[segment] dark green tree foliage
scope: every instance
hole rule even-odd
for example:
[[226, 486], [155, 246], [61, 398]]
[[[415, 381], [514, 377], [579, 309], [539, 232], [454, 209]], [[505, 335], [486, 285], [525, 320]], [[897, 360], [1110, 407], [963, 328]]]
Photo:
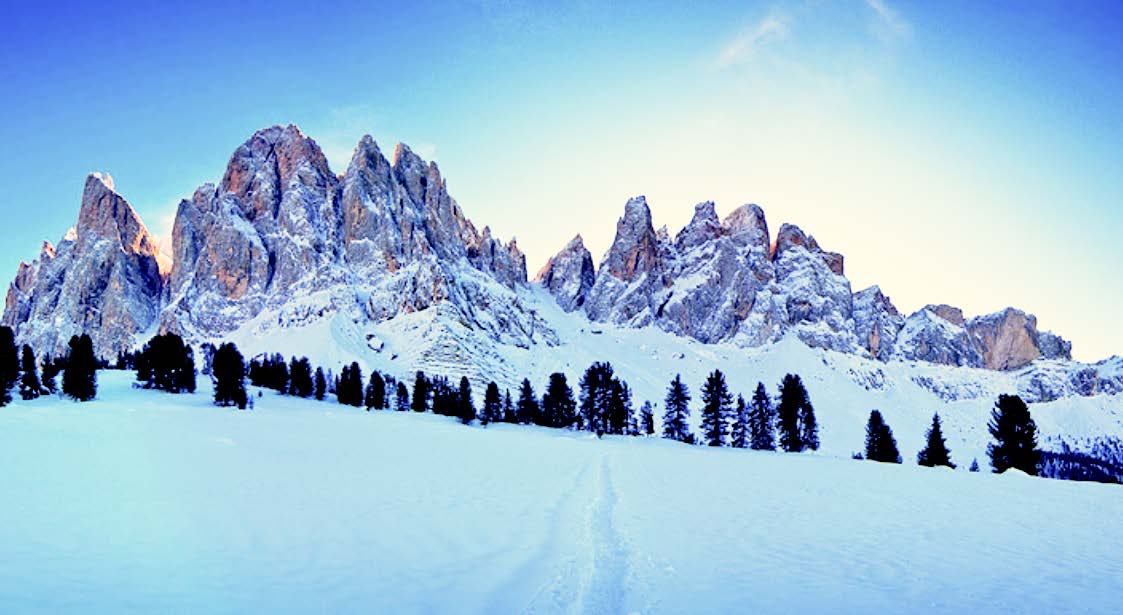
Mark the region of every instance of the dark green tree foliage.
[[650, 436], [655, 433], [654, 408], [650, 401], [645, 401], [641, 407], [639, 414], [639, 431], [645, 435]]
[[980, 468], [977, 462], [977, 458], [974, 458], [971, 465], [970, 464], [969, 471], [972, 472], [979, 472]]
[[245, 409], [247, 404], [247, 396], [245, 386], [245, 380], [246, 368], [243, 356], [233, 343], [224, 343], [215, 350], [212, 362], [212, 378], [214, 386], [214, 404], [223, 407], [235, 406], [239, 409]]
[[780, 388], [780, 400], [777, 409], [777, 418], [780, 445], [786, 452], [800, 452], [806, 449], [817, 450], [819, 446], [817, 423], [807, 391], [798, 375], [788, 374], [782, 380]]
[[748, 448], [751, 442], [750, 417], [750, 413], [747, 405], [744, 400], [743, 396], [738, 395], [733, 412], [733, 421], [731, 431], [731, 438], [730, 445], [735, 448]]
[[988, 427], [990, 433], [994, 440], [988, 447], [987, 451], [994, 471], [1000, 473], [1011, 468], [1017, 469], [1030, 475], [1037, 475], [1040, 457], [1037, 447], [1036, 425], [1025, 402], [1017, 395], [1000, 395], [993, 410]]
[[315, 388], [315, 384], [313, 378], [313, 374], [309, 360], [304, 357], [299, 358], [293, 357], [290, 361], [288, 371], [289, 375], [288, 390], [288, 394], [297, 397], [307, 398], [313, 395]]
[[529, 380], [524, 378], [519, 389], [519, 396], [516, 405], [516, 419], [518, 423], [525, 424], [537, 423], [540, 421], [541, 409], [535, 392]]
[[136, 367], [137, 381], [143, 383], [144, 388], [160, 390], [172, 393], [194, 393], [196, 386], [194, 355], [192, 349], [184, 343], [181, 337], [173, 333], [155, 335], [131, 361]]
[[454, 417], [458, 416], [459, 406], [458, 390], [452, 386], [447, 377], [441, 376], [435, 376], [429, 379], [428, 389], [431, 400], [431, 409], [434, 414]]
[[732, 410], [731, 406], [732, 397], [728, 390], [724, 375], [719, 370], [715, 370], [708, 377], [701, 390], [702, 403], [701, 430], [706, 445], [716, 447], [724, 446], [729, 428], [729, 420]]
[[612, 366], [605, 362], [595, 362], [587, 369], [580, 382], [580, 428], [599, 434], [612, 433], [624, 433], [625, 425], [621, 422], [625, 419], [620, 415], [621, 409], [612, 407], [612, 398], [616, 380]]
[[572, 426], [576, 420], [576, 403], [572, 389], [568, 384], [566, 376], [562, 373], [552, 373], [549, 378], [547, 388], [542, 400], [542, 425], [550, 427], [560, 428]]
[[74, 336], [70, 339], [68, 352], [62, 380], [62, 392], [67, 396], [78, 401], [90, 401], [96, 397], [97, 387], [97, 375], [98, 361], [94, 353], [92, 341], [88, 334], [83, 334], [79, 336]]
[[415, 378], [411, 400], [411, 409], [416, 412], [426, 412], [429, 408], [429, 396], [430, 394], [429, 381], [424, 373], [420, 370], [415, 373]]
[[13, 331], [9, 326], [0, 327], [0, 406], [4, 406], [11, 402], [12, 398], [11, 392], [19, 377], [19, 359]]
[[349, 365], [345, 365], [342, 370], [339, 382], [336, 388], [336, 394], [338, 403], [356, 407], [361, 407], [364, 401], [362, 376], [360, 368], [357, 362], [353, 362]]
[[457, 399], [458, 408], [457, 413], [458, 417], [463, 424], [471, 424], [476, 418], [476, 409], [474, 405], [470, 383], [467, 377], [462, 377], [459, 383]]
[[21, 355], [21, 370], [19, 391], [20, 395], [23, 400], [31, 400], [39, 397], [42, 392], [42, 388], [38, 375], [38, 370], [34, 354], [30, 346], [23, 345]]
[[518, 421], [515, 413], [515, 409], [509, 389], [504, 389], [504, 395], [502, 413], [505, 422], [514, 424]]
[[372, 409], [381, 409], [385, 407], [386, 385], [385, 381], [378, 371], [372, 371], [365, 391], [364, 400], [364, 404], [368, 411]]
[[480, 422], [484, 425], [502, 420], [503, 414], [503, 402], [497, 384], [493, 381], [489, 382], [485, 390], [484, 401], [480, 416]]
[[200, 351], [202, 363], [201, 373], [208, 376], [212, 375], [213, 359], [214, 354], [217, 349], [211, 342], [204, 342], [200, 347]]
[[56, 379], [63, 366], [63, 361], [48, 356], [43, 360], [41, 368], [41, 383], [44, 390], [51, 394], [57, 392], [57, 384]]
[[681, 442], [693, 442], [693, 438], [690, 432], [687, 422], [690, 412], [689, 405], [691, 397], [686, 386], [682, 381], [680, 375], [676, 375], [669, 387], [664, 402], [665, 411], [663, 418], [663, 437], [669, 439]]
[[397, 382], [396, 387], [396, 401], [395, 410], [397, 411], [404, 412], [408, 410], [410, 403], [408, 391], [406, 384], [403, 382]]
[[272, 354], [254, 358], [250, 362], [248, 369], [249, 379], [252, 385], [274, 390], [283, 394], [289, 392], [289, 372], [287, 363], [281, 354]]
[[926, 446], [917, 454], [917, 461], [919, 465], [929, 467], [943, 466], [955, 468], [955, 464], [951, 462], [949, 450], [942, 432], [941, 422], [938, 413], [933, 416], [932, 424], [926, 435]]
[[866, 426], [865, 458], [872, 461], [892, 463], [901, 463], [901, 458], [892, 431], [878, 410], [872, 410]]
[[322, 368], [317, 367], [315, 373], [313, 387], [313, 395], [316, 400], [322, 401], [325, 399], [327, 390], [327, 382]]
[[614, 376], [610, 381], [606, 421], [607, 433], [618, 435], [635, 435], [634, 409], [631, 390], [627, 383]]
[[749, 422], [750, 428], [750, 447], [755, 450], [776, 450], [775, 433], [775, 425], [776, 419], [771, 400], [763, 383], [759, 383], [750, 402]]

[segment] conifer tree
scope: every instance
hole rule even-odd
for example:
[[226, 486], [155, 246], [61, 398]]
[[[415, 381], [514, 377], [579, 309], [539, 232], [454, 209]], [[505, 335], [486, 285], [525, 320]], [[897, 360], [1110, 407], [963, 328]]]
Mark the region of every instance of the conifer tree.
[[775, 425], [776, 419], [771, 400], [763, 383], [759, 383], [751, 399], [749, 415], [750, 437], [750, 447], [755, 450], [776, 450], [775, 433]]
[[720, 370], [714, 370], [707, 378], [701, 390], [702, 403], [701, 428], [705, 444], [714, 447], [724, 446], [728, 430], [728, 423], [731, 410], [732, 397], [728, 390], [724, 375]]
[[246, 369], [243, 356], [234, 344], [228, 342], [220, 345], [215, 352], [212, 363], [212, 377], [214, 385], [214, 404], [223, 407], [235, 406], [239, 409], [245, 409], [248, 401], [245, 386], [245, 377]]
[[125, 359], [119, 363], [125, 364], [132, 363], [136, 369], [137, 381], [143, 383], [144, 388], [160, 390], [172, 393], [194, 393], [196, 384], [194, 357], [192, 349], [184, 343], [181, 337], [173, 333], [157, 334], [144, 345], [140, 352], [131, 360]]
[[518, 423], [525, 424], [538, 423], [540, 420], [539, 416], [541, 411], [537, 397], [529, 380], [525, 378], [520, 385], [519, 396], [516, 405], [516, 418]]
[[323, 371], [321, 367], [317, 367], [315, 372], [313, 388], [313, 394], [315, 399], [321, 401], [325, 400], [327, 389], [327, 382]]
[[750, 412], [743, 396], [738, 395], [733, 413], [733, 422], [731, 432], [731, 439], [730, 446], [736, 448], [748, 448], [751, 443]]
[[970, 465], [969, 470], [971, 472], [979, 472], [980, 468], [977, 461], [977, 458], [973, 458], [972, 464]]
[[801, 380], [798, 375], [788, 374], [782, 379], [780, 387], [780, 398], [777, 410], [777, 420], [779, 431], [779, 444], [786, 452], [800, 452], [804, 450], [803, 433], [801, 426], [801, 412], [807, 396]]
[[504, 421], [508, 423], [516, 423], [515, 409], [513, 404], [511, 395], [509, 389], [504, 389], [504, 397], [502, 413], [503, 413]]
[[603, 362], [594, 362], [585, 372], [579, 384], [580, 390], [580, 427], [599, 434], [603, 434], [609, 431], [608, 416], [614, 372], [610, 364]]
[[617, 435], [634, 434], [634, 408], [632, 402], [632, 393], [626, 382], [612, 376], [609, 382], [605, 424], [607, 433]]
[[644, 401], [644, 402], [640, 410], [640, 430], [644, 435], [649, 436], [653, 435], [655, 432], [654, 413], [655, 411], [653, 405], [650, 401]]
[[473, 401], [470, 383], [467, 377], [462, 377], [459, 383], [457, 398], [458, 412], [458, 417], [463, 424], [469, 424], [476, 419], [476, 410]]
[[12, 390], [19, 378], [19, 359], [13, 330], [9, 327], [3, 325], [0, 329], [0, 407], [8, 404], [12, 399]]
[[377, 370], [371, 372], [370, 378], [365, 392], [364, 399], [365, 405], [368, 411], [373, 408], [380, 409], [384, 408], [386, 391], [385, 381]]
[[297, 397], [305, 398], [310, 397], [314, 394], [315, 386], [311, 366], [309, 360], [305, 357], [293, 357], [290, 361], [288, 371], [289, 375], [288, 390], [288, 394]]
[[681, 442], [694, 442], [687, 423], [690, 412], [689, 405], [691, 397], [686, 386], [682, 381], [680, 375], [676, 375], [669, 387], [664, 402], [665, 410], [663, 418], [663, 437], [669, 439]]
[[485, 392], [484, 401], [481, 414], [481, 423], [485, 425], [489, 423], [498, 422], [503, 418], [503, 402], [497, 384], [493, 381], [488, 383]]
[[576, 420], [576, 403], [572, 389], [568, 384], [566, 376], [562, 373], [552, 373], [549, 378], [546, 392], [543, 396], [542, 404], [543, 424], [547, 426], [559, 428], [572, 426]]
[[1037, 475], [1040, 458], [1040, 454], [1037, 448], [1036, 425], [1025, 402], [1018, 395], [1000, 395], [992, 412], [988, 429], [994, 440], [987, 448], [993, 470], [997, 473], [1013, 468], [1031, 475]]
[[866, 426], [865, 458], [872, 461], [894, 463], [901, 463], [901, 458], [892, 431], [878, 410], [872, 410]]
[[398, 381], [396, 387], [396, 411], [404, 412], [409, 409], [410, 403], [408, 389], [405, 383]]
[[415, 379], [411, 398], [411, 409], [416, 412], [426, 412], [429, 408], [429, 401], [430, 391], [429, 382], [426, 376], [422, 371], [418, 370], [415, 375]]
[[340, 380], [336, 388], [337, 401], [341, 404], [357, 407], [362, 406], [364, 400], [362, 376], [360, 368], [357, 362], [353, 362], [349, 365], [344, 366], [341, 372]]
[[57, 384], [56, 379], [58, 374], [61, 369], [61, 361], [52, 358], [48, 356], [42, 361], [41, 372], [41, 383], [44, 390], [49, 394], [54, 394], [57, 390]]
[[97, 387], [97, 378], [96, 374], [98, 362], [94, 353], [92, 341], [88, 334], [83, 334], [71, 338], [68, 344], [69, 348], [63, 375], [62, 389], [64, 394], [77, 401], [90, 401], [96, 397]]
[[945, 439], [942, 433], [941, 422], [937, 412], [933, 417], [932, 424], [926, 435], [926, 446], [917, 455], [918, 465], [930, 467], [943, 466], [953, 468], [957, 467], [950, 461], [950, 452], [947, 447]]
[[31, 400], [39, 397], [42, 391], [42, 387], [38, 375], [38, 371], [33, 351], [29, 345], [23, 345], [21, 355], [20, 397], [24, 400]]
[[805, 389], [803, 395], [803, 404], [800, 409], [800, 420], [801, 440], [806, 450], [818, 450], [820, 446], [816, 416], [815, 415], [813, 406]]

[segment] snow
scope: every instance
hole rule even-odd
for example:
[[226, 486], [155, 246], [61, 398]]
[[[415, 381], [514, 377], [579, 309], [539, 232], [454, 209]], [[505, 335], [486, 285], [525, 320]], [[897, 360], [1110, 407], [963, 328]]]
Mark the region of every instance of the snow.
[[925, 613], [1114, 612], [1123, 594], [1123, 534], [1113, 529], [1123, 510], [1119, 487], [859, 462], [829, 457], [690, 447], [656, 439], [596, 438], [580, 433], [509, 426], [465, 427], [448, 418], [410, 413], [372, 412], [266, 393], [251, 412], [214, 408], [205, 378], [198, 394], [177, 396], [131, 388], [129, 373], [101, 372], [99, 400], [82, 405], [55, 398], [15, 403], [0, 412], [0, 600], [6, 612], [920, 612]]

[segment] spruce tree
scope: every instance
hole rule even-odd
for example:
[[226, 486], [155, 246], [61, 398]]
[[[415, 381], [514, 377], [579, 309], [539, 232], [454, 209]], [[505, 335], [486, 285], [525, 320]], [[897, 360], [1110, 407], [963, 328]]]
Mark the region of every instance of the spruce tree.
[[655, 433], [654, 413], [655, 411], [653, 405], [650, 401], [644, 401], [644, 402], [640, 410], [640, 430], [643, 435], [650, 436]]
[[41, 395], [42, 388], [38, 375], [38, 371], [33, 351], [29, 345], [23, 345], [21, 355], [20, 397], [24, 400], [31, 400], [37, 398]]
[[429, 382], [425, 374], [420, 370], [416, 372], [412, 396], [411, 397], [411, 409], [416, 412], [426, 412], [429, 408], [429, 397], [430, 393]]
[[476, 419], [476, 411], [472, 397], [470, 382], [466, 377], [462, 377], [460, 381], [457, 394], [458, 416], [461, 422], [467, 425]]
[[878, 410], [872, 410], [866, 426], [865, 458], [872, 461], [894, 463], [901, 463], [901, 458], [892, 431]]
[[932, 424], [926, 435], [926, 446], [917, 454], [917, 461], [919, 465], [929, 467], [944, 466], [952, 468], [957, 467], [950, 459], [950, 452], [947, 447], [945, 439], [942, 433], [941, 422], [937, 412], [933, 417]]
[[771, 399], [763, 383], [759, 383], [751, 399], [749, 415], [750, 437], [750, 447], [755, 450], [776, 450], [775, 433], [775, 413], [772, 407]]
[[610, 397], [612, 390], [612, 382], [615, 376], [611, 364], [604, 362], [594, 362], [585, 372], [579, 384], [580, 390], [580, 427], [599, 434], [603, 434], [610, 431], [609, 418]]
[[502, 420], [503, 412], [503, 402], [497, 384], [493, 381], [486, 386], [483, 406], [481, 412], [481, 423], [485, 425], [489, 423], [498, 422]]
[[676, 375], [669, 387], [664, 402], [665, 410], [663, 418], [663, 437], [669, 439], [681, 442], [693, 442], [687, 421], [690, 413], [689, 404], [691, 397], [686, 386], [682, 381], [680, 375]]
[[145, 388], [159, 390], [171, 393], [194, 393], [196, 385], [194, 355], [190, 346], [186, 345], [178, 334], [164, 333], [152, 337], [131, 360], [126, 359], [119, 362], [123, 364], [132, 364], [136, 370], [136, 379]]
[[971, 464], [969, 468], [969, 472], [979, 472], [980, 468], [977, 461], [977, 458], [973, 458], [972, 464]]
[[364, 399], [365, 405], [368, 411], [372, 409], [382, 409], [385, 404], [385, 400], [386, 390], [385, 381], [379, 372], [375, 370], [371, 372], [369, 381], [365, 391]]
[[98, 362], [94, 352], [91, 338], [86, 333], [79, 336], [73, 336], [68, 343], [69, 348], [63, 375], [62, 389], [64, 394], [77, 401], [83, 402], [92, 400], [96, 397], [97, 387], [97, 378], [96, 374]]
[[780, 387], [780, 398], [777, 410], [777, 422], [779, 430], [779, 444], [786, 452], [800, 452], [804, 450], [803, 431], [801, 427], [801, 413], [807, 397], [806, 391], [799, 376], [792, 374], [786, 374], [782, 380]]
[[10, 327], [4, 326], [0, 328], [0, 406], [7, 405], [12, 399], [12, 390], [19, 379], [19, 358], [15, 340], [14, 332]]
[[516, 406], [516, 418], [518, 423], [525, 424], [538, 423], [540, 420], [539, 416], [541, 411], [537, 397], [529, 380], [524, 378], [520, 386], [519, 395]]
[[750, 413], [743, 396], [738, 395], [733, 413], [733, 422], [731, 432], [731, 439], [730, 446], [736, 448], [748, 448], [751, 442]]
[[313, 390], [313, 395], [316, 400], [322, 401], [326, 398], [327, 384], [326, 379], [323, 371], [321, 367], [317, 367], [315, 372]]
[[634, 408], [632, 402], [632, 393], [626, 382], [612, 376], [608, 383], [608, 389], [604, 414], [604, 432], [610, 434], [619, 435], [634, 434]]
[[572, 389], [568, 384], [566, 376], [562, 373], [552, 373], [549, 378], [547, 388], [542, 401], [543, 424], [550, 427], [560, 428], [572, 426], [576, 420], [576, 402]]
[[235, 406], [239, 409], [245, 409], [247, 405], [247, 396], [245, 388], [245, 379], [246, 369], [243, 356], [234, 344], [228, 342], [220, 345], [214, 353], [211, 369], [214, 388], [214, 404], [223, 407]]
[[991, 416], [988, 429], [995, 442], [988, 445], [987, 451], [993, 469], [997, 474], [1013, 468], [1031, 475], [1037, 475], [1040, 458], [1040, 454], [1037, 448], [1036, 425], [1025, 402], [1018, 395], [1000, 395]]
[[515, 409], [513, 404], [511, 395], [509, 389], [505, 389], [504, 394], [503, 409], [502, 411], [505, 423], [516, 423]]
[[54, 394], [57, 390], [57, 385], [56, 378], [62, 366], [60, 361], [47, 356], [42, 362], [41, 373], [41, 383], [45, 391], [49, 394]]
[[337, 401], [341, 404], [356, 407], [361, 407], [364, 401], [362, 377], [360, 368], [357, 362], [353, 362], [349, 365], [344, 366], [341, 372], [340, 380], [336, 388]]
[[720, 447], [725, 445], [725, 441], [728, 434], [728, 423], [731, 410], [732, 397], [728, 390], [724, 375], [720, 370], [714, 370], [707, 378], [701, 390], [702, 403], [701, 428], [705, 444], [712, 447]]
[[404, 412], [408, 410], [410, 403], [408, 389], [405, 383], [398, 381], [396, 387], [396, 401], [395, 410], [397, 411]]
[[306, 357], [297, 358], [293, 357], [290, 361], [288, 372], [289, 372], [288, 394], [297, 397], [307, 398], [313, 395], [315, 387], [310, 362]]
[[810, 450], [818, 450], [820, 445], [817, 422], [813, 407], [808, 394], [804, 388], [803, 397], [803, 404], [800, 409], [800, 420], [801, 440], [805, 449]]

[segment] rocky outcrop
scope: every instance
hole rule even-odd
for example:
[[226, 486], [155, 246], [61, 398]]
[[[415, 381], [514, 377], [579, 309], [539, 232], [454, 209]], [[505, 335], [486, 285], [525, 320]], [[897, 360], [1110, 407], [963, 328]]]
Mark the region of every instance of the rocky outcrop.
[[108, 358], [130, 348], [136, 335], [152, 328], [156, 321], [163, 282], [157, 262], [157, 245], [128, 202], [114, 191], [112, 179], [108, 175], [92, 174], [86, 179], [77, 225], [54, 247], [45, 243], [37, 261], [22, 264], [8, 292], [3, 322], [15, 329], [19, 343], [32, 345], [41, 354], [61, 355], [72, 335], [90, 333], [99, 356]]
[[582, 237], [578, 234], [560, 251], [548, 260], [544, 267], [538, 273], [535, 280], [550, 292], [565, 311], [571, 312], [582, 307], [589, 292], [595, 281], [595, 269], [591, 255], [584, 245]]
[[1000, 370], [1018, 369], [1040, 358], [1071, 360], [1071, 344], [1051, 333], [1038, 331], [1036, 318], [1019, 310], [1008, 308], [999, 312], [974, 318], [966, 323], [966, 327], [982, 351], [983, 366], [989, 369]]
[[884, 360], [890, 358], [897, 343], [898, 334], [904, 325], [905, 319], [890, 300], [877, 285], [856, 293], [853, 297], [855, 332], [864, 348], [873, 358]]
[[614, 242], [603, 259], [584, 305], [586, 313], [592, 320], [637, 327], [653, 323], [654, 295], [663, 289], [664, 260], [668, 243], [658, 238], [653, 227], [650, 211], [644, 197], [640, 196], [629, 200], [625, 207], [624, 216], [618, 220]]

